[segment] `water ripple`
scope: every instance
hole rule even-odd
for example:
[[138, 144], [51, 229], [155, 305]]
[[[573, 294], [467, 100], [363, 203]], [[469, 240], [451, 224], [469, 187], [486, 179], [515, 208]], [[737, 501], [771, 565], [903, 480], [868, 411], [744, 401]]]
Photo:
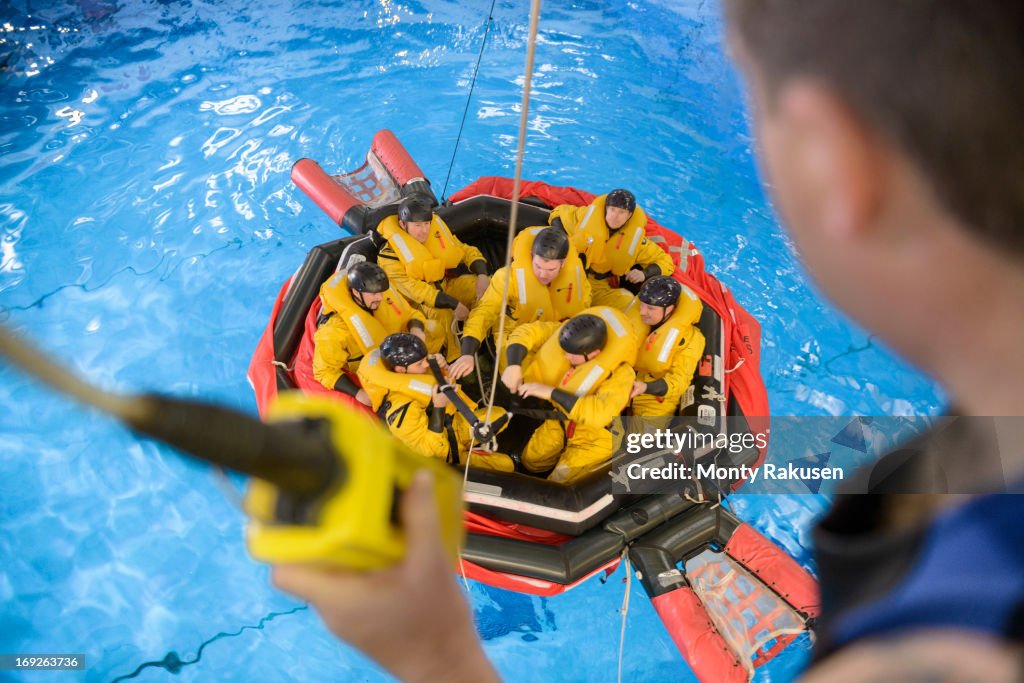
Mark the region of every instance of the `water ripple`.
[[[339, 237], [338, 229], [288, 179], [294, 160], [311, 156], [331, 173], [360, 166], [373, 132], [390, 127], [435, 182], [446, 174], [490, 5], [440, 0], [305, 0], [283, 12], [276, 4], [151, 0], [56, 0], [31, 11], [11, 7], [0, 35], [5, 98], [0, 103], [0, 316], [73, 367], [108, 386], [195, 395], [253, 411], [245, 369], [277, 290], [314, 245]], [[720, 46], [721, 22], [715, 2], [660, 0], [630, 4], [582, 0], [545, 8], [539, 39], [524, 175], [598, 192], [627, 184], [653, 216], [698, 244], [709, 266], [762, 323], [763, 369], [774, 414], [936, 412], [942, 401], [936, 389], [824, 303], [812, 289], [759, 184], [738, 81]], [[0, 482], [0, 651], [32, 651], [54, 641], [93, 650], [90, 675], [98, 679], [200, 669], [181, 647], [286, 610], [243, 546], [241, 516], [202, 470], [88, 412], [79, 411], [0, 366], [0, 429], [5, 435]], [[590, 580], [563, 597], [531, 598], [472, 585], [471, 592], [489, 652], [503, 675], [520, 680], [599, 680], [615, 669], [624, 575], [621, 570], [604, 583]], [[453, 189], [482, 176], [513, 172], [527, 26], [521, 6], [498, 2], [452, 176]], [[387, 680], [384, 674], [345, 649], [307, 611], [254, 638], [229, 637], [231, 647], [202, 649], [204, 678], [224, 678], [246, 659], [250, 679]], [[734, 497], [735, 512], [810, 568], [808, 525], [828, 505], [824, 497]], [[635, 582], [623, 667], [636, 680], [693, 680]], [[806, 659], [805, 643], [762, 671], [759, 680], [786, 680]]]

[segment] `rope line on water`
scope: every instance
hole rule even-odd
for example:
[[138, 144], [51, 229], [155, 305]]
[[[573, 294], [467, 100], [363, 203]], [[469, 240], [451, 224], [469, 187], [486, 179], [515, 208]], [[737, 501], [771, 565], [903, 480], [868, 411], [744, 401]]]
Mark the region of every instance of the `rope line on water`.
[[618, 683], [622, 683], [622, 670], [624, 650], [624, 646], [627, 624], [631, 586], [632, 570], [627, 547], [623, 552], [623, 561], [625, 573], [625, 589], [621, 611], [622, 616], [620, 634], [620, 640], [618, 656], [618, 660], [617, 679]]

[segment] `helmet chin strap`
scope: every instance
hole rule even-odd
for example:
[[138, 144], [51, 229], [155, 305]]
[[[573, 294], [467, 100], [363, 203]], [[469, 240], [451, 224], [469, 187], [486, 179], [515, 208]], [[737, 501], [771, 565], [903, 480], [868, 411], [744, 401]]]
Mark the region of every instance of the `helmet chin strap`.
[[[597, 357], [602, 349], [595, 349], [591, 351], [583, 354], [574, 354], [583, 357], [583, 363], [579, 363], [581, 365], [592, 360]], [[578, 366], [572, 366], [575, 367], [580, 367]]]
[[353, 296], [353, 300], [355, 300], [358, 306], [359, 306], [364, 310], [369, 313], [373, 313], [372, 309], [371, 309], [365, 304], [365, 300], [363, 296], [363, 292], [356, 290], [354, 294], [358, 296]]

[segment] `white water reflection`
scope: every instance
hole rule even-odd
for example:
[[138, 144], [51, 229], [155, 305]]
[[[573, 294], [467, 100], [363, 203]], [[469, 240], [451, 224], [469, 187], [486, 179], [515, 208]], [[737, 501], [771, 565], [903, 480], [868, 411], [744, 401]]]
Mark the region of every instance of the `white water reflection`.
[[200, 111], [213, 111], [219, 115], [229, 115], [248, 114], [257, 111], [261, 106], [260, 100], [254, 95], [246, 94], [219, 101], [205, 101], [200, 104]]

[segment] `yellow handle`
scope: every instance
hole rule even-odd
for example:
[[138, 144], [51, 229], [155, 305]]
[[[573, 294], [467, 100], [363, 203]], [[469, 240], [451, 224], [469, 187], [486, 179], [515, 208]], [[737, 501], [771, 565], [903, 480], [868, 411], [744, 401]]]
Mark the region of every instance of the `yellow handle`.
[[377, 421], [329, 397], [305, 395], [300, 392], [284, 392], [270, 407], [267, 415], [269, 422], [313, 418], [326, 418], [343, 474], [322, 501], [316, 501], [315, 523], [304, 525], [279, 522], [274, 514], [278, 504], [278, 490], [267, 482], [252, 480], [244, 506], [251, 519], [247, 532], [247, 543], [252, 556], [262, 561], [276, 563], [318, 563], [356, 570], [380, 569], [395, 564], [404, 556], [405, 540], [398, 518], [398, 500], [411, 483], [414, 473], [421, 468], [429, 468], [434, 474], [436, 499], [445, 547], [452, 558], [456, 559], [463, 537], [462, 478], [440, 461], [417, 454], [395, 438]]

